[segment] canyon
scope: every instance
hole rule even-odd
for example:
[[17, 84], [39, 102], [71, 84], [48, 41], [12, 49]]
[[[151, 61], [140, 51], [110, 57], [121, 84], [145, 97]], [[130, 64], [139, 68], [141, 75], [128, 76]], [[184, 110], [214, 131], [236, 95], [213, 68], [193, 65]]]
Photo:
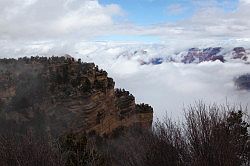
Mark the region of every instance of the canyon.
[[97, 66], [93, 63], [83, 63], [80, 59], [76, 60], [69, 56], [65, 57], [37, 57], [13, 59], [0, 59], [0, 99], [1, 123], [5, 123], [1, 127], [7, 129], [13, 124], [17, 125], [22, 130], [26, 129], [43, 131], [55, 136], [70, 132], [94, 134], [103, 136], [110, 135], [115, 131], [121, 128], [128, 128], [134, 126], [145, 128], [150, 128], [153, 120], [153, 108], [147, 104], [136, 104], [134, 96], [124, 89], [115, 89], [115, 83], [112, 78], [108, 77], [108, 73]]

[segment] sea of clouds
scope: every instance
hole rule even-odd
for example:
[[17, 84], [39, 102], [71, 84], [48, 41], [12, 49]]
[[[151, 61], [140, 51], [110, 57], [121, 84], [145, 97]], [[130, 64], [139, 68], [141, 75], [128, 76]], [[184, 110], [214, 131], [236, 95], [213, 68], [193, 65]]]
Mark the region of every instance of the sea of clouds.
[[[124, 88], [128, 90], [135, 96], [138, 103], [143, 102], [152, 105], [155, 111], [155, 118], [163, 118], [166, 114], [175, 118], [183, 116], [183, 109], [189, 105], [201, 100], [209, 104], [217, 103], [218, 104], [226, 104], [247, 106], [250, 102], [250, 92], [245, 90], [239, 90], [234, 84], [234, 80], [237, 76], [250, 72], [250, 65], [240, 62], [231, 62], [223, 63], [219, 61], [211, 62], [205, 62], [198, 64], [188, 64], [169, 62], [165, 62], [159, 65], [141, 65], [138, 62], [138, 57], [130, 57], [124, 56], [124, 53], [134, 52], [135, 46], [128, 45], [120, 46], [109, 44], [109, 46], [105, 45], [97, 47], [102, 51], [96, 50], [90, 47], [88, 54], [85, 47], [85, 55], [79, 51], [76, 58], [81, 58], [85, 61], [94, 61], [99, 67], [108, 71], [110, 77], [113, 77], [116, 83], [116, 88]], [[147, 47], [142, 45], [136, 49], [139, 50], [141, 49], [149, 51], [147, 55], [152, 57], [159, 56], [158, 47], [151, 45]], [[172, 49], [163, 48], [161, 51], [167, 51], [165, 53], [161, 52], [161, 55], [168, 55], [174, 50], [167, 52]], [[155, 51], [152, 47], [156, 47]]]
[[[239, 90], [234, 84], [234, 80], [237, 76], [250, 72], [250, 65], [239, 61], [223, 63], [219, 61], [211, 62], [205, 62], [197, 64], [188, 64], [169, 62], [165, 62], [159, 65], [141, 65], [139, 60], [147, 60], [156, 57], [167, 57], [190, 48], [181, 46], [177, 47], [160, 44], [123, 43], [113, 42], [81, 42], [74, 45], [46, 43], [39, 43], [32, 45], [21, 43], [18, 45], [9, 46], [5, 50], [3, 46], [1, 57], [35, 56], [39, 51], [39, 56], [62, 56], [66, 53], [70, 54], [76, 59], [80, 58], [86, 62], [93, 62], [103, 69], [107, 71], [110, 77], [114, 78], [117, 88], [124, 88], [132, 93], [135, 96], [137, 104], [143, 102], [151, 105], [154, 109], [154, 117], [162, 119], [166, 114], [175, 118], [183, 116], [183, 109], [189, 105], [201, 100], [209, 104], [217, 103], [218, 104], [227, 104], [227, 103], [246, 106], [250, 104], [250, 92], [245, 90]], [[139, 52], [142, 51], [147, 51], [147, 54], [143, 54], [133, 55], [135, 51]], [[234, 45], [230, 46], [228, 43], [224, 44], [232, 49]]]
[[[165, 45], [153, 44], [98, 42], [83, 42], [72, 46], [64, 45], [55, 45], [46, 43], [42, 43], [34, 45], [22, 45], [10, 47], [6, 50], [2, 49], [2, 57], [9, 57], [28, 56], [35, 56], [38, 51], [40, 56], [63, 56], [65, 52], [77, 59], [80, 58], [86, 62], [93, 62], [103, 69], [107, 71], [110, 77], [114, 78], [117, 88], [124, 88], [132, 93], [135, 96], [137, 104], [143, 102], [151, 105], [154, 109], [154, 117], [162, 119], [166, 114], [175, 118], [183, 116], [183, 108], [200, 100], [210, 104], [216, 103], [219, 104], [226, 104], [237, 105], [241, 104], [244, 106], [250, 105], [250, 92], [245, 90], [239, 90], [234, 84], [234, 80], [237, 76], [250, 72], [250, 65], [246, 64], [241, 61], [229, 62], [223, 63], [219, 61], [211, 62], [205, 62], [197, 64], [187, 64], [171, 62], [165, 62], [159, 65], [141, 65], [138, 61], [142, 59], [147, 60], [156, 57], [166, 57], [185, 50], [183, 47], [172, 47]], [[131, 54], [136, 51], [139, 52], [143, 50], [148, 52], [144, 55], [141, 54], [137, 55]]]
[[216, 62], [206, 62], [199, 64], [193, 64], [165, 63], [155, 66], [150, 65], [146, 66], [138, 66], [134, 65], [132, 69], [130, 69], [130, 73], [122, 73], [130, 64], [126, 63], [124, 64], [119, 62], [110, 68], [106, 68], [109, 72], [116, 82], [116, 87], [122, 87], [127, 89], [136, 96], [137, 102], [143, 102], [148, 103], [154, 107], [156, 117], [160, 118], [165, 115], [166, 111], [170, 115], [176, 117], [183, 115], [183, 108], [188, 106], [189, 104], [193, 104], [200, 99], [209, 104], [217, 103], [218, 104], [224, 104], [228, 103], [233, 104], [241, 104], [244, 106], [249, 105], [250, 91], [240, 90], [235, 87], [233, 79], [243, 73], [246, 73], [250, 71], [250, 66], [243, 64], [235, 64]]

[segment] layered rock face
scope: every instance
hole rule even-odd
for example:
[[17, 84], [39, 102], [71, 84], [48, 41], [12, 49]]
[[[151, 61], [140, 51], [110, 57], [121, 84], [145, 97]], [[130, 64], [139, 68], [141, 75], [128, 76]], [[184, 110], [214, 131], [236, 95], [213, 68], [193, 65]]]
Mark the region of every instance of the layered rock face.
[[76, 61], [71, 58], [59, 57], [46, 58], [32, 57], [31, 59], [23, 58], [17, 60], [11, 59], [4, 59], [0, 60], [0, 102], [1, 118], [5, 120], [25, 127], [36, 128], [40, 128], [54, 135], [59, 135], [65, 132], [78, 132], [95, 133], [101, 135], [110, 134], [115, 130], [121, 127], [142, 126], [140, 127], [150, 128], [153, 120], [153, 108], [146, 104], [136, 104], [134, 96], [127, 91], [113, 88], [115, 84], [112, 78], [107, 77], [107, 72], [100, 70], [92, 63], [82, 63], [80, 60]]

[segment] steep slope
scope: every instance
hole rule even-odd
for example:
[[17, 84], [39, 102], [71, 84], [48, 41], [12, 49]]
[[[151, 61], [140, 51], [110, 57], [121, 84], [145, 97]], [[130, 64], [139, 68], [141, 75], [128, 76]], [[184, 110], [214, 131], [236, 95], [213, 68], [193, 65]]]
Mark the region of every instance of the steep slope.
[[[6, 128], [12, 124], [17, 124], [22, 129], [30, 128], [32, 130], [43, 130], [54, 135], [59, 135], [67, 131], [79, 132], [96, 133], [101, 135], [110, 134], [115, 130], [122, 127], [129, 127], [135, 125], [147, 128], [151, 127], [153, 116], [153, 108], [146, 104], [136, 104], [134, 96], [127, 91], [113, 88], [115, 84], [112, 78], [107, 77], [107, 72], [100, 70], [92, 63], [82, 63], [81, 60], [76, 61], [72, 58], [58, 57], [45, 58], [41, 57], [33, 57], [29, 58], [21, 58], [17, 60], [13, 59], [0, 59], [0, 108], [2, 121], [5, 121]], [[5, 127], [2, 124], [2, 129]]]

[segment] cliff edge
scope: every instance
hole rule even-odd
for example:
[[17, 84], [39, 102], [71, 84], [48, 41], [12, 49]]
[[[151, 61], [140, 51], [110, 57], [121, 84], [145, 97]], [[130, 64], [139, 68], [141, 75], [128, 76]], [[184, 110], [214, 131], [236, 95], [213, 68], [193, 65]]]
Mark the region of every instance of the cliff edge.
[[153, 111], [152, 107], [146, 104], [136, 104], [134, 96], [123, 89], [115, 89], [113, 79], [109, 77], [106, 71], [100, 69], [93, 63], [83, 63], [80, 59], [77, 61], [69, 57], [34, 57], [28, 58], [13, 59], [0, 59], [0, 94], [1, 128], [6, 129], [14, 124], [18, 125], [21, 131], [27, 128], [34, 130], [45, 131], [55, 135], [59, 135], [68, 132], [78, 132], [95, 133], [99, 135], [108, 135], [117, 129], [124, 127], [139, 126], [145, 128], [150, 128], [153, 120]]

